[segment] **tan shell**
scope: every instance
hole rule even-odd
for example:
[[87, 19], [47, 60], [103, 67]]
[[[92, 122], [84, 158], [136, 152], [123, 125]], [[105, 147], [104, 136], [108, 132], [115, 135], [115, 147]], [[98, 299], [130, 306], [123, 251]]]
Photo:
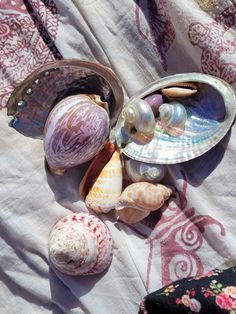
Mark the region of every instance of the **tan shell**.
[[168, 86], [163, 89], [162, 90], [163, 95], [168, 98], [170, 99], [173, 98], [182, 98], [191, 96], [197, 93], [198, 89], [197, 85], [193, 83], [189, 82], [179, 82], [181, 83], [176, 83], [173, 85]]
[[164, 203], [168, 199], [172, 193], [171, 189], [161, 184], [156, 185], [151, 183], [145, 182], [138, 182], [130, 185], [123, 191], [116, 205], [116, 215], [123, 221], [127, 223], [136, 223], [138, 222], [150, 214], [150, 212], [154, 211], [160, 208]]
[[85, 199], [85, 198], [92, 186], [94, 182], [104, 167], [108, 162], [113, 154], [115, 150], [115, 146], [113, 143], [109, 142], [107, 143], [106, 143], [104, 147], [94, 158], [89, 167], [84, 175], [79, 187], [79, 191], [82, 198]]
[[122, 166], [120, 154], [116, 150], [112, 156], [110, 160], [103, 169], [94, 183], [87, 196], [86, 195], [85, 203], [87, 207], [93, 210], [97, 213], [106, 213], [115, 208], [115, 206], [122, 191]]

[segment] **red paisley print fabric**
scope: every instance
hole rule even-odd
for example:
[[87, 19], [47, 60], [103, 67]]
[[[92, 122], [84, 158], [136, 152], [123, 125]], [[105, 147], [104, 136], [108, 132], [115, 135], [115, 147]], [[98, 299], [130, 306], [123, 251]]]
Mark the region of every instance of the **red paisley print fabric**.
[[192, 23], [189, 28], [189, 37], [192, 44], [197, 46], [202, 49], [201, 62], [203, 72], [209, 74], [217, 76], [225, 80], [229, 83], [234, 83], [236, 80], [236, 65], [235, 61], [236, 51], [236, 38], [232, 38], [229, 31], [231, 28], [236, 26], [236, 6], [232, 5], [223, 11], [214, 21], [207, 24], [203, 24], [198, 22]]
[[155, 48], [159, 56], [160, 60], [157, 60], [161, 63], [164, 70], [167, 71], [167, 63], [165, 55], [175, 38], [175, 30], [170, 18], [167, 13], [166, 4], [166, 0], [136, 0], [136, 23], [138, 31], [140, 35], [144, 40], [148, 40]]
[[54, 2], [50, 0], [43, 1], [35, 0], [27, 1], [27, 7], [22, 0], [9, 1], [5, 0], [0, 0], [0, 74], [1, 78], [0, 87], [0, 108], [5, 107], [10, 94], [14, 87], [38, 66], [49, 61], [52, 61], [59, 56], [59, 55], [54, 45], [54, 41], [57, 33], [58, 23], [57, 9]]

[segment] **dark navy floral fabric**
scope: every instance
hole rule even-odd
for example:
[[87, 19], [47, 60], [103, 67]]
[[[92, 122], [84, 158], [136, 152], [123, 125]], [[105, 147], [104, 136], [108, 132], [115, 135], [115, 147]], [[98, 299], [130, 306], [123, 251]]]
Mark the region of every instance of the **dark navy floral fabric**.
[[142, 301], [140, 305], [139, 314], [169, 314], [173, 313], [180, 314], [191, 314], [195, 313], [208, 314], [224, 314], [222, 313], [236, 314], [236, 266], [225, 270], [221, 270], [217, 269], [209, 272], [203, 276], [193, 277], [188, 278], [177, 281], [165, 287], [146, 296]]

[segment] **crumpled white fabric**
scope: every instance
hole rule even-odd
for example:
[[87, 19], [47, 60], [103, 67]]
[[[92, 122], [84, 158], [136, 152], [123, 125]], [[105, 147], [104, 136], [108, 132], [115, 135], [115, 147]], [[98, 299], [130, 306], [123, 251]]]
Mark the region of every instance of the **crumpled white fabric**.
[[[84, 170], [82, 166], [71, 169], [64, 177], [56, 178], [47, 173], [44, 166], [44, 155], [42, 141], [24, 137], [8, 126], [10, 119], [3, 109], [0, 113], [0, 171], [1, 175], [0, 196], [0, 288], [1, 292], [0, 303], [1, 313], [93, 313], [137, 313], [140, 301], [147, 293], [159, 288], [164, 284], [176, 279], [205, 272], [215, 267], [226, 267], [236, 264], [235, 247], [235, 189], [236, 183], [235, 150], [235, 126], [217, 146], [204, 155], [192, 161], [168, 167], [169, 173], [165, 181], [175, 186], [179, 192], [172, 197], [169, 207], [162, 210], [162, 215], [154, 215], [151, 220], [131, 228], [115, 221], [113, 213], [100, 216], [110, 229], [114, 242], [114, 256], [110, 268], [100, 275], [88, 277], [69, 277], [49, 268], [47, 247], [50, 230], [59, 219], [73, 211], [86, 210], [78, 195], [78, 185]], [[152, 81], [164, 76], [182, 72], [203, 72], [216, 75], [228, 80], [236, 87], [235, 60], [235, 22], [230, 19], [228, 29], [224, 23], [224, 9], [236, 7], [233, 1], [200, 1], [167, 1], [163, 0], [149, 1], [112, 1], [76, 0], [72, 2], [57, 0], [56, 4], [59, 21], [55, 44], [63, 58], [75, 58], [96, 61], [111, 67], [120, 80], [127, 96], [131, 96]], [[204, 36], [198, 39], [196, 28]], [[150, 20], [153, 24], [155, 28], [150, 28]]]

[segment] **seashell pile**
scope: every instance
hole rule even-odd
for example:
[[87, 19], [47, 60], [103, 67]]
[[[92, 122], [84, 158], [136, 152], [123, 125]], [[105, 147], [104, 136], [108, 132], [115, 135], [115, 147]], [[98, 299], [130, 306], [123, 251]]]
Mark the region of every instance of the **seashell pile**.
[[[235, 94], [231, 86], [218, 78], [200, 73], [179, 74], [166, 77], [147, 86], [136, 95], [122, 108], [124, 97], [119, 81], [111, 70], [101, 65], [90, 62], [74, 60], [63, 60], [42, 66], [21, 83], [12, 94], [8, 102], [8, 115], [14, 115], [11, 126], [23, 134], [35, 138], [43, 138], [47, 168], [55, 175], [63, 175], [67, 169], [92, 160], [80, 184], [79, 191], [87, 207], [99, 215], [114, 210], [116, 217], [125, 223], [132, 224], [138, 223], [152, 212], [160, 209], [172, 194], [172, 188], [159, 183], [165, 178], [167, 164], [175, 164], [195, 158], [208, 151], [220, 141], [230, 128], [235, 118], [236, 106]], [[54, 267], [65, 274], [74, 275], [89, 275], [101, 272], [109, 266], [112, 258], [112, 241], [108, 228], [97, 218], [88, 214], [73, 214], [60, 220], [51, 232], [49, 244], [49, 258]]]
[[50, 234], [49, 247], [49, 257], [51, 262], [56, 269], [63, 273], [74, 276], [79, 275], [91, 275], [103, 272], [111, 263], [113, 252], [113, 247], [111, 235], [108, 229], [103, 222], [94, 216], [84, 213], [70, 215], [63, 218], [56, 224]]

